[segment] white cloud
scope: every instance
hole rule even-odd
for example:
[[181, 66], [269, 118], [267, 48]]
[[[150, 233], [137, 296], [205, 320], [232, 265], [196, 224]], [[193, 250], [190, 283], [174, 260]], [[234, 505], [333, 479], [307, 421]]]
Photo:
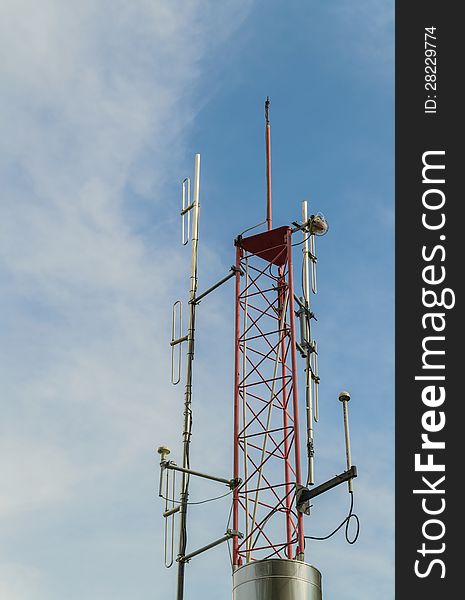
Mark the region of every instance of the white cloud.
[[[248, 2], [227, 3], [219, 10], [205, 2], [84, 2], [74, 5], [52, 2], [8, 2], [2, 4], [2, 55], [7, 57], [2, 70], [4, 133], [1, 146], [2, 172], [5, 184], [2, 211], [2, 271], [5, 278], [10, 337], [7, 359], [20, 386], [8, 390], [28, 408], [40, 412], [47, 402], [98, 407], [121, 414], [127, 425], [128, 415], [151, 408], [155, 377], [165, 380], [166, 311], [180, 264], [180, 254], [142, 236], [133, 228], [133, 214], [146, 209], [147, 199], [132, 199], [128, 191], [137, 187], [136, 179], [145, 167], [145, 191], [153, 205], [161, 203], [164, 178], [183, 158], [182, 146], [175, 151], [179, 133], [199, 106], [193, 99], [205, 50], [224, 40], [244, 16]], [[164, 235], [156, 221], [150, 225], [155, 236]], [[153, 152], [154, 162], [148, 166], [147, 159]], [[202, 33], [212, 34], [208, 42]]]
[[[73, 522], [105, 514], [110, 506], [147, 512], [145, 519], [159, 518], [160, 506], [153, 501], [156, 485], [153, 446], [167, 437], [178, 441], [181, 391], [169, 387], [169, 306], [179, 292], [180, 273], [188, 270], [188, 256], [164, 244], [171, 234], [178, 235], [173, 223], [179, 200], [171, 191], [184, 174], [188, 126], [209, 95], [200, 87], [203, 61], [239, 26], [247, 13], [250, 1], [215, 3], [204, 1], [85, 1], [72, 4], [49, 0], [40, 1], [4, 1], [0, 9], [1, 94], [2, 136], [0, 143], [0, 172], [2, 180], [0, 266], [4, 344], [1, 349], [2, 389], [0, 432], [1, 448], [0, 522], [6, 546], [0, 549], [0, 597], [16, 600], [60, 597], [59, 582], [76, 575], [65, 559], [81, 546], [83, 567], [90, 569], [101, 542], [84, 531], [78, 539], [62, 537]], [[132, 538], [125, 528], [112, 528], [114, 561]], [[87, 598], [102, 587], [90, 573], [84, 581]], [[154, 540], [140, 536], [140, 550], [154, 554]], [[43, 536], [60, 539], [56, 547], [43, 549]], [[155, 539], [157, 568], [162, 566], [160, 541]], [[218, 260], [205, 248], [204, 261], [216, 265]], [[118, 584], [109, 582], [105, 594]], [[53, 562], [64, 561], [61, 571]]]
[[7, 600], [29, 600], [36, 596], [40, 587], [41, 577], [40, 573], [37, 569], [25, 567], [24, 565], [8, 562], [0, 566], [0, 598]]
[[65, 459], [57, 452], [55, 447], [44, 444], [38, 445], [31, 443], [30, 439], [21, 436], [19, 430], [15, 435], [2, 439], [0, 446], [0, 468], [2, 472], [2, 480], [0, 486], [0, 517], [5, 517], [12, 513], [16, 514], [38, 508], [51, 502], [61, 501], [68, 498], [67, 492], [71, 481], [76, 478], [76, 474], [71, 473]]

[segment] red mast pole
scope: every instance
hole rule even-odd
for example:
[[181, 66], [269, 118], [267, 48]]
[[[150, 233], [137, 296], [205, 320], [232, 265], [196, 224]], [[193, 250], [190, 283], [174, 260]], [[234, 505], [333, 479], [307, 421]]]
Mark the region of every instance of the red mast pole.
[[272, 205], [271, 182], [271, 144], [270, 131], [269, 112], [270, 100], [268, 96], [265, 102], [266, 135], [266, 164], [267, 186], [267, 216], [266, 220], [267, 224], [267, 229], [270, 230], [272, 229]]

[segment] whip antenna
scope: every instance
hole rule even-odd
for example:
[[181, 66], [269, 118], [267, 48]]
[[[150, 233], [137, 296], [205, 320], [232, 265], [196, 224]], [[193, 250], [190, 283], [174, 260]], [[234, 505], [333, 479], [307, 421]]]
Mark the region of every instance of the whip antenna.
[[265, 102], [265, 110], [266, 132], [266, 165], [267, 187], [267, 216], [266, 220], [267, 224], [267, 229], [270, 230], [272, 229], [272, 204], [271, 181], [271, 148], [270, 125], [269, 116], [270, 100], [268, 95]]

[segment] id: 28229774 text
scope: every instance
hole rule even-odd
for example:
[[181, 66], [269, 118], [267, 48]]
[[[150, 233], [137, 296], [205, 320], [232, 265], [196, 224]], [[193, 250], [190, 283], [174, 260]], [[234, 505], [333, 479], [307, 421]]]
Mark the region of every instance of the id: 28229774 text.
[[437, 110], [437, 44], [436, 27], [426, 27], [424, 31], [424, 45], [425, 65], [424, 86], [427, 93], [424, 106], [424, 112], [427, 114], [436, 114]]

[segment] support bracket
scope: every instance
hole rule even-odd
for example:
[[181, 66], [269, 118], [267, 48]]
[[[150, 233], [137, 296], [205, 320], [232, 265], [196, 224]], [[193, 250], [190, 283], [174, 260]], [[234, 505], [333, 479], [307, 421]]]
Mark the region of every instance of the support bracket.
[[227, 529], [227, 530], [224, 536], [186, 555], [182, 556], [178, 556], [177, 561], [183, 563], [189, 562], [190, 559], [230, 539], [236, 536], [243, 539], [243, 534], [237, 530]]
[[167, 469], [182, 472], [191, 475], [196, 476], [215, 481], [222, 483], [226, 485], [232, 490], [239, 486], [242, 482], [241, 478], [233, 479], [228, 479], [207, 474], [189, 469], [184, 468], [177, 465], [172, 461], [165, 461], [160, 462], [162, 469]]
[[313, 498], [335, 487], [340, 484], [357, 477], [357, 469], [355, 465], [348, 470], [317, 486], [311, 488], [301, 487], [296, 491], [296, 508], [300, 513], [309, 514], [308, 501]]
[[240, 269], [233, 265], [230, 269], [230, 273], [215, 284], [199, 295], [195, 297], [188, 302], [191, 304], [195, 304], [195, 305], [199, 304], [202, 299], [210, 293], [219, 287], [224, 283], [236, 275], [238, 271], [242, 277], [245, 273]]

